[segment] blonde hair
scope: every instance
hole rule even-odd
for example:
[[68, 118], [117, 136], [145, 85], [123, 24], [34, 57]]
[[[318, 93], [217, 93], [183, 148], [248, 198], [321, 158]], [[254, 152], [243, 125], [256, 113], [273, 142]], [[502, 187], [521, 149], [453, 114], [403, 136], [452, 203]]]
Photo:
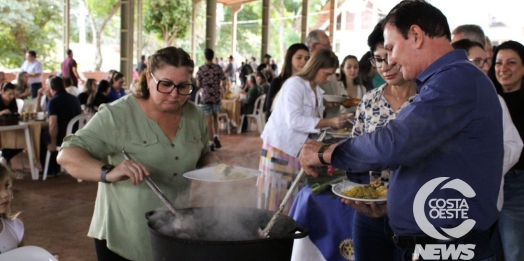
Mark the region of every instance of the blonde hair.
[[320, 69], [332, 68], [336, 69], [339, 67], [339, 63], [338, 58], [335, 53], [328, 49], [321, 49], [315, 52], [315, 53], [307, 63], [303, 69], [299, 71], [296, 75], [306, 80], [310, 81], [314, 80], [317, 74]]
[[24, 83], [23, 81], [23, 77], [24, 75], [28, 75], [28, 73], [24, 71], [22, 71], [18, 73], [17, 78], [17, 89], [21, 92], [25, 92], [26, 90], [31, 88], [28, 82], [28, 81]]
[[[7, 189], [11, 198], [9, 199], [10, 201], [13, 197], [12, 183], [13, 181], [15, 176], [13, 172], [7, 167], [3, 164], [0, 164], [0, 179], [1, 181], [4, 177], [8, 177], [10, 184], [8, 188]], [[11, 220], [16, 218], [21, 213], [19, 212], [15, 213], [11, 213], [11, 205], [10, 203], [5, 213], [0, 213], [0, 217], [4, 219], [8, 219]], [[1, 185], [3, 186], [3, 184], [0, 184]]]

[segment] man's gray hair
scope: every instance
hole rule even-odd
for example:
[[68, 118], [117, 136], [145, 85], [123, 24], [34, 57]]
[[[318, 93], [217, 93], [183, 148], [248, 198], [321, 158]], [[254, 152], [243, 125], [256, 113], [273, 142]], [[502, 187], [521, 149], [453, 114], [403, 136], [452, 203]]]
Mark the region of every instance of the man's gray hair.
[[455, 30], [451, 33], [454, 34], [452, 35], [462, 33], [464, 38], [477, 42], [485, 46], [485, 35], [482, 29], [479, 25], [469, 24], [464, 24], [466, 25], [461, 25], [454, 29]]
[[319, 43], [320, 41], [320, 37], [318, 37], [322, 34], [327, 35], [325, 31], [317, 29], [317, 30], [310, 31], [306, 39], [305, 45], [309, 48], [310, 52], [311, 50], [313, 42], [314, 43]]

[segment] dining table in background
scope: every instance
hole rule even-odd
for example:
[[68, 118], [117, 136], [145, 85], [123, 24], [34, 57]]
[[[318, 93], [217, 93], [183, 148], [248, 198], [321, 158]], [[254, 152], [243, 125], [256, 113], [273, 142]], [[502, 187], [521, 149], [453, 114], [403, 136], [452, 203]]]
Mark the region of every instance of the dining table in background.
[[17, 149], [26, 149], [28, 154], [32, 178], [34, 180], [38, 180], [38, 171], [42, 169], [40, 162], [40, 139], [42, 130], [48, 128], [48, 121], [29, 121], [25, 122], [21, 121], [16, 125], [0, 126], [0, 143], [2, 148]]
[[235, 123], [237, 127], [240, 122], [241, 110], [241, 103], [239, 100], [235, 99], [222, 99], [221, 103], [222, 111], [227, 113], [230, 120]]

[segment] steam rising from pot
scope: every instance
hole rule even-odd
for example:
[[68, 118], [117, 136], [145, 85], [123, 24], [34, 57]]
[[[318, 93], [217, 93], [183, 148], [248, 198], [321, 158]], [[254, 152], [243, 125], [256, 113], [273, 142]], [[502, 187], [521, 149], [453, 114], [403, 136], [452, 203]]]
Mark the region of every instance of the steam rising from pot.
[[168, 211], [159, 210], [149, 217], [149, 224], [152, 229], [168, 236], [183, 239], [213, 241], [230, 241], [251, 240], [258, 239], [258, 229], [261, 224], [267, 223], [271, 215], [271, 211], [265, 215], [261, 215], [257, 209], [226, 207], [209, 207], [205, 208], [199, 208], [185, 209], [179, 210], [184, 217], [192, 217], [191, 223], [193, 227], [184, 227], [183, 220], [178, 220]]

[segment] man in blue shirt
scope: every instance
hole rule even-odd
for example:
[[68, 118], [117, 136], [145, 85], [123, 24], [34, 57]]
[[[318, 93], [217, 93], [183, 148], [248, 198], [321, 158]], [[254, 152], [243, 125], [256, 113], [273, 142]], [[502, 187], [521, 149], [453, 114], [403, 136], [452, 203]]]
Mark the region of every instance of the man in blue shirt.
[[45, 165], [46, 154], [49, 149], [51, 155], [48, 172], [50, 176], [57, 175], [60, 171], [60, 167], [56, 161], [57, 152], [57, 146], [61, 145], [62, 141], [66, 135], [67, 126], [70, 120], [82, 112], [78, 98], [68, 93], [65, 89], [62, 77], [53, 77], [50, 81], [50, 90], [52, 97], [48, 103], [48, 114], [49, 130], [42, 132], [41, 137], [40, 156], [41, 166], [44, 167]]
[[419, 94], [412, 104], [404, 108], [395, 120], [390, 121], [387, 126], [372, 133], [331, 145], [310, 141], [303, 146], [299, 161], [308, 174], [317, 176], [314, 166], [325, 164], [352, 172], [391, 169], [387, 206], [372, 203], [369, 207], [359, 202], [346, 201], [344, 202], [371, 216], [380, 216], [388, 213], [396, 244], [403, 250], [404, 258], [411, 258], [415, 245], [440, 244], [475, 244], [473, 260], [485, 260], [493, 255], [489, 242], [487, 230], [499, 216], [496, 205], [502, 173], [503, 151], [502, 111], [493, 85], [483, 72], [470, 63], [464, 51], [454, 50], [450, 44], [451, 36], [446, 17], [432, 5], [420, 0], [408, 0], [400, 3], [390, 11], [384, 20], [384, 45], [388, 53], [387, 63], [391, 66], [398, 66], [405, 80], [416, 80]]

